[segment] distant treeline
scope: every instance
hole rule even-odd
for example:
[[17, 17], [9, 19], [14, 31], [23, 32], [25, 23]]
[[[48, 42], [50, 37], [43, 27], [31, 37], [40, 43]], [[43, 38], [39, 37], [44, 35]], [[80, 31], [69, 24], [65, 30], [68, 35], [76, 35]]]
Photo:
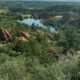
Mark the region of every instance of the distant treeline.
[[[45, 2], [45, 1], [39, 1], [37, 2], [37, 1], [0, 1], [0, 6], [1, 8], [4, 8], [6, 7], [12, 11], [19, 11], [22, 10], [25, 11], [25, 9], [35, 9], [38, 8], [38, 9], [46, 8], [46, 7], [50, 7], [49, 9], [50, 10], [50, 8], [53, 10], [54, 9], [56, 12], [59, 9], [61, 10], [62, 9], [62, 10], [65, 10], [68, 9], [68, 10], [73, 10], [73, 7], [72, 6], [74, 5], [75, 6], [75, 8], [79, 8], [79, 3], [69, 3], [67, 2], [66, 4], [65, 2]], [[53, 7], [50, 7], [50, 6], [53, 6]], [[61, 6], [61, 5], [63, 5]], [[59, 8], [57, 9], [57, 8]], [[60, 9], [60, 8], [62, 8]], [[59, 5], [59, 6], [58, 5]], [[55, 9], [54, 8], [55, 8]]]

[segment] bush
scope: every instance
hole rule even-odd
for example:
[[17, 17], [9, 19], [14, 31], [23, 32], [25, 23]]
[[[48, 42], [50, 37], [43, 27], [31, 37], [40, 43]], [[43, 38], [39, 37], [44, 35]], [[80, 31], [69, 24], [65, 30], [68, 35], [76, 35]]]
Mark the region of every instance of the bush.
[[55, 35], [55, 39], [57, 40], [57, 46], [61, 47], [63, 50], [62, 54], [63, 53], [65, 54], [71, 49], [75, 51], [76, 51], [80, 49], [80, 44], [79, 46], [80, 42], [80, 35], [75, 28], [71, 27], [64, 27], [66, 28], [62, 28], [64, 29], [62, 30]]
[[26, 52], [27, 43], [20, 40], [16, 41], [16, 45], [15, 43], [13, 50], [15, 50], [17, 52], [22, 52], [20, 53]]

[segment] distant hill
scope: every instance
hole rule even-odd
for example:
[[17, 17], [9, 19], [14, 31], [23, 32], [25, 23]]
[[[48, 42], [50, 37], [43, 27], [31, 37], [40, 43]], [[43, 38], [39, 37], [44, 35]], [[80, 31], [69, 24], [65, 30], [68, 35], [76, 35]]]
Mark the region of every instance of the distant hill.
[[13, 7], [11, 6], [15, 7], [18, 6], [16, 7], [20, 6], [21, 8], [21, 6], [28, 7], [39, 8], [48, 7], [54, 5], [61, 5], [59, 4], [64, 5], [79, 5], [79, 3], [75, 2], [53, 2], [49, 1], [51, 2], [47, 1], [6, 1], [2, 0], [4, 1], [0, 1], [0, 6], [5, 7], [3, 6]]

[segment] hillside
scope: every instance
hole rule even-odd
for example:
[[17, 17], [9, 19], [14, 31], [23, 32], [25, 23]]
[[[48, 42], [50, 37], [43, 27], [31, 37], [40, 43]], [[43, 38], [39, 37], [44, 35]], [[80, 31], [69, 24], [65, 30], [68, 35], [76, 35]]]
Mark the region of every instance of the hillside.
[[[69, 5], [71, 4], [65, 5], [66, 4], [62, 5], [61, 3], [53, 5], [53, 3], [44, 2], [42, 5], [39, 5], [35, 2], [11, 2], [7, 3], [5, 2], [1, 2], [0, 5], [1, 5], [0, 8], [0, 80], [80, 80], [80, 20], [79, 5]], [[25, 19], [29, 19], [42, 20], [41, 22], [48, 28], [45, 28], [34, 24], [30, 25], [23, 23], [18, 22], [18, 20], [22, 21]], [[50, 30], [50, 26], [54, 28], [56, 30], [52, 32]], [[37, 9], [33, 7], [38, 7]], [[13, 7], [16, 6], [17, 4], [17, 7]], [[31, 6], [30, 7], [30, 8], [27, 7]], [[30, 9], [33, 8], [35, 9]], [[30, 14], [30, 18], [29, 16]]]

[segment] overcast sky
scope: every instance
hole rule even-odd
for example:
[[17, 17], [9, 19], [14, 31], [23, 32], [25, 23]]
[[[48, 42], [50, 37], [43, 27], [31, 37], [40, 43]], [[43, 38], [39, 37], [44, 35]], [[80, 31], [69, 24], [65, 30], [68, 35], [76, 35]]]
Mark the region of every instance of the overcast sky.
[[[40, 0], [43, 1], [80, 1], [80, 0]], [[32, 1], [41, 1], [39, 0], [29, 0]], [[24, 0], [26, 1], [28, 0]]]
[[0, 0], [1, 1], [62, 1], [73, 2], [80, 2], [80, 0]]

